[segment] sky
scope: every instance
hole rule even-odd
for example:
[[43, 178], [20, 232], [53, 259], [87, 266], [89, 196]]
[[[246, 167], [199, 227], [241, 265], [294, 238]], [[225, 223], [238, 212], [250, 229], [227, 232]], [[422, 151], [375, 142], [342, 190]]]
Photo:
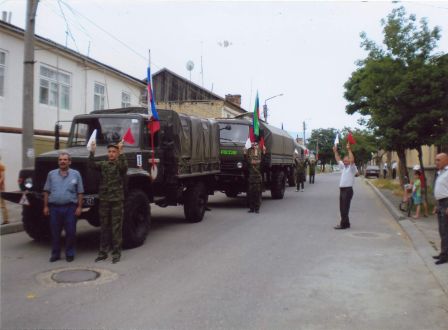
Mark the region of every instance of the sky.
[[[261, 105], [272, 96], [283, 94], [266, 101], [269, 109], [268, 122], [291, 132], [301, 132], [304, 120], [308, 131], [319, 128], [360, 127], [357, 123], [359, 116], [345, 114], [344, 84], [356, 68], [356, 61], [365, 58], [367, 54], [360, 46], [360, 33], [364, 30], [369, 38], [380, 44], [383, 36], [381, 22], [395, 7], [404, 6], [408, 13], [416, 14], [418, 20], [426, 16], [430, 27], [439, 26], [442, 31], [437, 52], [448, 52], [448, 1], [429, 2], [423, 1], [393, 3], [378, 1], [202, 1], [97, 0], [40, 0], [38, 8], [36, 22], [36, 34], [50, 39], [138, 78], [145, 78], [148, 61], [148, 50], [151, 49], [151, 65], [153, 73], [165, 67], [191, 80], [223, 97], [227, 94], [242, 94], [242, 108], [252, 112], [257, 91]], [[12, 11], [12, 24], [25, 28], [26, 0], [0, 0], [0, 11]], [[194, 62], [194, 68], [190, 73], [186, 67], [188, 61]]]

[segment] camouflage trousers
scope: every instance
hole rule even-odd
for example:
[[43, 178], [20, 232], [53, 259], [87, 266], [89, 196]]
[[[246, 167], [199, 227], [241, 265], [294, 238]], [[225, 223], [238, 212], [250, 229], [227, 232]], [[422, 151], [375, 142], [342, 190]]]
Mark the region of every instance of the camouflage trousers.
[[101, 226], [100, 243], [99, 256], [107, 256], [108, 252], [112, 249], [112, 257], [120, 257], [122, 248], [122, 236], [123, 214], [123, 201], [115, 201], [111, 202], [107, 201], [100, 201], [99, 209], [99, 213]]
[[261, 205], [262, 198], [262, 194], [261, 183], [255, 182], [249, 182], [247, 194], [248, 205], [251, 210], [259, 210]]

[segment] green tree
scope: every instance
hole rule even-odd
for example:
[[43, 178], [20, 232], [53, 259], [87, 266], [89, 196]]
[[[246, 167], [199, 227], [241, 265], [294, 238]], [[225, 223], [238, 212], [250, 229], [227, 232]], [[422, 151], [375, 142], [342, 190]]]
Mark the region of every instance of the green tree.
[[351, 132], [357, 144], [352, 145], [352, 149], [355, 159], [356, 164], [360, 169], [364, 167], [373, 157], [372, 155], [378, 152], [378, 145], [377, 140], [372, 131], [365, 129], [351, 129], [346, 127], [342, 131], [341, 146], [345, 153], [345, 146], [347, 143], [347, 137], [350, 131]]
[[422, 145], [434, 143], [444, 134], [447, 111], [446, 82], [447, 76], [443, 77], [445, 71], [440, 72], [440, 67], [444, 68], [444, 57], [433, 53], [440, 36], [440, 31], [438, 27], [429, 30], [427, 20], [423, 19], [417, 24], [415, 15], [407, 15], [404, 7], [394, 9], [382, 22], [384, 37], [383, 48], [368, 39], [365, 33], [361, 33], [362, 41], [361, 45], [368, 53], [366, 59], [358, 62], [358, 68], [351, 76], [344, 86], [346, 90], [344, 95], [349, 103], [346, 108], [346, 112], [350, 114], [359, 113], [367, 117], [367, 126], [380, 140], [381, 147], [389, 151], [395, 150], [400, 160], [400, 177], [407, 173], [405, 152], [406, 148], [418, 148]]
[[337, 131], [335, 128], [329, 128], [325, 129], [321, 128], [312, 130], [311, 136], [308, 140], [307, 144], [307, 148], [317, 153], [318, 154], [318, 158], [321, 162], [322, 170], [324, 170], [326, 164], [334, 163], [333, 146]]

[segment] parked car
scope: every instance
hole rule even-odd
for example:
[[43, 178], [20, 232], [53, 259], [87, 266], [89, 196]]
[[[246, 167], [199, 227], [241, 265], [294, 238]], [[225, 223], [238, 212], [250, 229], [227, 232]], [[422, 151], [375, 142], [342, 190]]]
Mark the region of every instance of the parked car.
[[366, 178], [371, 177], [375, 177], [379, 178], [380, 173], [380, 169], [379, 166], [373, 165], [369, 165], [368, 167], [367, 165], [365, 172], [365, 176]]

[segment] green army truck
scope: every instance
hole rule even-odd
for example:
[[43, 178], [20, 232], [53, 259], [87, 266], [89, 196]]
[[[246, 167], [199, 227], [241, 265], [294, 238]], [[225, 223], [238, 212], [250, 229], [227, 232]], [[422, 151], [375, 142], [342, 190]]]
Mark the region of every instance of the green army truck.
[[[93, 130], [97, 131], [95, 160], [107, 160], [107, 145], [112, 142], [118, 142], [129, 129], [134, 143], [125, 142], [123, 152], [128, 162], [128, 169], [125, 181], [125, 204], [123, 228], [123, 245], [127, 248], [140, 246], [144, 242], [151, 224], [150, 203], [155, 203], [161, 207], [183, 205], [186, 220], [190, 222], [202, 221], [209, 195], [214, 193], [215, 175], [220, 172], [219, 146], [219, 127], [217, 121], [193, 117], [168, 110], [159, 110], [160, 130], [155, 134], [153, 143], [154, 153], [152, 151], [151, 135], [148, 127], [149, 119], [145, 108], [125, 108], [94, 111], [89, 114], [74, 116], [66, 150], [71, 156], [72, 162], [71, 167], [81, 173], [85, 189], [82, 218], [87, 220], [92, 226], [100, 226], [98, 211], [98, 191], [100, 174], [88, 167], [89, 152], [86, 147]], [[23, 169], [19, 176], [20, 191], [16, 192], [2, 193], [5, 199], [15, 202], [24, 201], [23, 195], [29, 204], [23, 206], [22, 218], [25, 230], [34, 240], [44, 239], [50, 236], [49, 219], [43, 215], [43, 188], [49, 171], [56, 168], [59, 149], [36, 156], [34, 169]]]
[[[221, 171], [217, 176], [217, 190], [224, 192], [227, 197], [235, 197], [240, 193], [247, 192], [248, 180], [248, 165], [245, 159], [244, 153], [245, 145], [249, 135], [249, 129], [252, 123], [251, 118], [244, 118], [224, 119], [218, 119], [220, 134], [220, 149]], [[273, 199], [282, 199], [284, 195], [286, 183], [288, 181], [294, 180], [294, 165], [293, 156], [295, 147], [293, 138], [287, 132], [261, 121], [260, 122], [260, 134], [264, 140], [266, 151], [262, 157], [261, 166], [263, 182], [263, 191], [270, 190]]]

